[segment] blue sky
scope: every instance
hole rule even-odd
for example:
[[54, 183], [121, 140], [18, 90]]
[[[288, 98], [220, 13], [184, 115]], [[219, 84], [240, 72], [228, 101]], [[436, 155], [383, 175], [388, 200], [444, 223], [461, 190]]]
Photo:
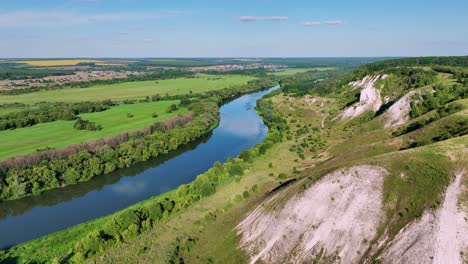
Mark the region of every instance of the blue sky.
[[468, 55], [468, 0], [396, 0], [392, 1], [386, 0], [291, 0], [285, 1], [263, 0], [70, 0], [17, 0], [0, 2], [0, 57], [240, 57], [322, 57]]

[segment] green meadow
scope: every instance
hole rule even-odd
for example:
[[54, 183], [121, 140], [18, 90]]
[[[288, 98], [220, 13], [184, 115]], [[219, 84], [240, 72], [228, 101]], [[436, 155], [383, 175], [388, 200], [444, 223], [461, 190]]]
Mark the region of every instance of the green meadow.
[[[30, 154], [35, 152], [39, 149], [50, 148], [62, 148], [69, 145], [110, 137], [124, 132], [128, 132], [141, 129], [153, 123], [175, 115], [187, 113], [187, 108], [181, 108], [171, 113], [166, 113], [167, 108], [172, 104], [176, 104], [180, 101], [171, 101], [149, 102], [133, 104], [124, 104], [113, 107], [106, 111], [79, 115], [84, 119], [94, 122], [102, 126], [102, 130], [96, 131], [78, 130], [73, 127], [75, 121], [58, 121], [47, 123], [42, 123], [29, 127], [10, 130], [0, 131], [0, 160], [18, 155]], [[158, 113], [157, 119], [152, 117], [152, 113]], [[133, 115], [131, 118], [127, 117], [127, 113]]]
[[245, 84], [249, 81], [256, 78], [253, 77], [238, 75], [199, 75], [198, 77], [192, 78], [182, 78], [151, 81], [142, 81], [103, 85], [96, 85], [85, 88], [68, 88], [52, 90], [43, 90], [31, 93], [15, 95], [0, 95], [0, 104], [19, 103], [30, 104], [40, 102], [67, 102], [90, 101], [100, 101], [108, 99], [116, 101], [130, 99], [141, 99], [155, 94], [164, 95], [176, 95], [192, 93], [201, 93], [226, 88], [233, 86]]

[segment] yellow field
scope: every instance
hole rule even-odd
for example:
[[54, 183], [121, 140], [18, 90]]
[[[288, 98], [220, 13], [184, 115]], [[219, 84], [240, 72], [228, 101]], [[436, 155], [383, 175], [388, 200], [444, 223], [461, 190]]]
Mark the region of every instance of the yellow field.
[[80, 63], [95, 63], [102, 62], [98, 60], [76, 59], [72, 59], [70, 60], [27, 60], [15, 61], [18, 63], [25, 63], [34, 66], [45, 66], [43, 67], [52, 66], [69, 66], [76, 65]]

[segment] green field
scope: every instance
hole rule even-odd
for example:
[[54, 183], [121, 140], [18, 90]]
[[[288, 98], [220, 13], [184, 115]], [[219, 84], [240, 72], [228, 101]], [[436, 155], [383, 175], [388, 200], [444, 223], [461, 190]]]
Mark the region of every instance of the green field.
[[333, 70], [336, 68], [330, 67], [318, 67], [314, 68], [300, 68], [288, 69], [272, 73], [274, 74], [272, 75], [281, 76], [287, 76], [305, 72], [310, 71], [322, 71]]
[[[74, 121], [57, 121], [48, 123], [44, 123], [29, 127], [12, 130], [0, 131], [0, 160], [10, 157], [32, 153], [39, 149], [43, 149], [47, 147], [54, 148], [61, 148], [71, 144], [95, 140], [102, 138], [110, 137], [123, 132], [129, 132], [143, 128], [153, 123], [174, 115], [187, 113], [187, 109], [182, 108], [169, 114], [165, 112], [168, 106], [179, 101], [162, 101], [155, 102], [119, 105], [103, 112], [91, 113], [79, 115], [84, 119], [100, 124], [103, 128], [99, 131], [78, 130], [73, 128]], [[159, 118], [152, 118], [152, 113], [157, 113]], [[129, 112], [135, 117], [130, 118], [126, 117]]]
[[17, 102], [21, 103], [30, 104], [44, 101], [47, 102], [66, 102], [89, 101], [99, 101], [107, 99], [113, 100], [140, 99], [156, 94], [165, 95], [172, 95], [187, 94], [191, 91], [194, 93], [199, 93], [226, 88], [232, 86], [245, 84], [249, 81], [254, 79], [253, 77], [237, 75], [200, 75], [199, 77], [193, 78], [183, 78], [152, 81], [145, 81], [133, 82], [105, 85], [97, 85], [86, 88], [68, 88], [53, 90], [44, 90], [32, 93], [16, 95], [0, 95], [0, 104], [13, 103]]

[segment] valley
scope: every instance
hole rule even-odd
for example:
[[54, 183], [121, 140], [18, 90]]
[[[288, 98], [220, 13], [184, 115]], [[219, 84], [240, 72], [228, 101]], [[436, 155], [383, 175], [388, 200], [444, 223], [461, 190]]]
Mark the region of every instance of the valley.
[[[258, 97], [243, 96], [221, 107], [221, 121], [208, 143], [216, 137], [217, 129], [232, 133], [248, 134], [250, 130], [235, 119], [229, 124], [223, 123], [223, 117], [231, 114], [229, 105], [238, 103], [252, 111], [257, 99], [255, 110], [268, 128], [268, 132], [246, 145], [238, 143], [239, 147], [214, 163], [208, 164], [185, 182], [155, 196], [143, 198], [129, 207], [85, 223], [0, 251], [0, 258], [7, 263], [20, 263], [53, 261], [79, 263], [297, 263], [313, 261], [324, 263], [441, 263], [448, 258], [454, 263], [463, 263], [468, 257], [467, 224], [468, 99], [466, 57], [448, 57], [444, 58], [397, 59], [366, 64], [349, 69], [294, 71], [279, 78], [267, 77], [271, 82], [278, 81], [281, 89], [257, 93]], [[103, 124], [124, 118], [110, 111], [126, 113], [135, 107], [173, 103], [163, 101], [114, 106], [103, 112], [82, 114], [88, 120]], [[195, 111], [188, 105], [177, 110], [174, 115]], [[30, 129], [63, 121], [55, 121], [20, 129]], [[224, 137], [218, 147], [230, 145]], [[105, 122], [91, 117], [106, 115]], [[113, 129], [122, 131], [123, 124]], [[128, 123], [133, 129], [138, 123]]]

